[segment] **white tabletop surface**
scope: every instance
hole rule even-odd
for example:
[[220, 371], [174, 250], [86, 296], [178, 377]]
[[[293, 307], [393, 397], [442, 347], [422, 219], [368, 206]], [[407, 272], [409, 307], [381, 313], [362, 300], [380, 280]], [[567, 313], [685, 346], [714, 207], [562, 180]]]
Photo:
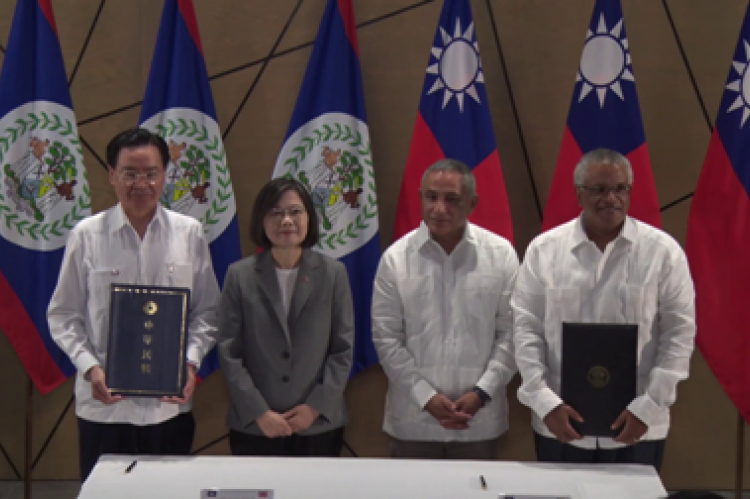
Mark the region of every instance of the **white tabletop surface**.
[[[653, 499], [666, 497], [667, 493], [653, 468], [639, 465], [569, 465], [526, 462], [490, 461], [438, 461], [352, 458], [327, 459], [319, 458], [267, 458], [198, 456], [194, 457], [126, 456], [104, 455], [81, 488], [80, 499], [140, 499], [161, 498], [199, 499], [201, 489], [270, 489], [274, 491], [274, 499], [302, 498], [383, 499], [389, 498], [470, 499], [496, 499], [499, 493], [550, 494], [585, 499]], [[133, 459], [139, 461], [130, 474], [124, 472]], [[488, 491], [482, 491], [479, 475], [484, 475]]]

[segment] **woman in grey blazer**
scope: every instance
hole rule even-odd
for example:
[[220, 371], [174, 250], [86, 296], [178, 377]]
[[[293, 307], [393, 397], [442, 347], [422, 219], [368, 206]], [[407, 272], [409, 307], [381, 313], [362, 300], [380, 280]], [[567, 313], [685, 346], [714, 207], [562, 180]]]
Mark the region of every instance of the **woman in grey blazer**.
[[347, 418], [343, 394], [352, 364], [354, 330], [352, 301], [347, 273], [344, 264], [310, 249], [319, 241], [318, 221], [312, 199], [304, 186], [295, 180], [276, 178], [264, 186], [255, 201], [251, 223], [251, 236], [255, 244], [267, 250], [230, 265], [225, 281], [219, 311], [219, 356], [230, 392], [231, 404], [227, 418], [232, 453], [236, 455], [315, 456], [339, 456], [343, 443], [343, 433]]

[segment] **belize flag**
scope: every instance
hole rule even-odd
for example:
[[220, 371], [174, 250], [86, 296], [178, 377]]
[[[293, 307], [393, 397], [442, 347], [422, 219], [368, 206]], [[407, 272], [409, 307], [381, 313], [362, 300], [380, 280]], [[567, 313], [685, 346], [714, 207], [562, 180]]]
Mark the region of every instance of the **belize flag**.
[[471, 222], [490, 230], [513, 242], [512, 222], [484, 84], [484, 78], [475, 29], [469, 0], [445, 0], [430, 56], [410, 148], [399, 197], [394, 239], [398, 239], [419, 226], [422, 219], [419, 191], [423, 174], [434, 162], [444, 158], [458, 159], [471, 168], [476, 178], [479, 203], [470, 217]]
[[90, 194], [52, 8], [49, 0], [18, 0], [0, 78], [0, 328], [6, 334], [38, 390], [47, 394], [75, 372], [75, 368], [50, 337], [46, 315], [46, 311], [56, 284], [68, 234], [77, 222], [90, 214]]
[[750, 348], [750, 308], [747, 301], [750, 296], [750, 260], [747, 255], [750, 248], [750, 120], [750, 88], [747, 84], [750, 65], [750, 9], [744, 20], [700, 178], [692, 202], [688, 225], [686, 250], [696, 288], [697, 345], [720, 383], [745, 419], [750, 421], [750, 364], [747, 359]]
[[378, 361], [371, 337], [371, 301], [373, 282], [380, 255], [378, 212], [372, 158], [363, 91], [352, 0], [329, 0], [323, 16], [285, 140], [274, 168], [273, 177], [288, 176], [302, 182], [312, 194], [320, 224], [320, 242], [315, 249], [344, 263], [348, 271], [353, 298], [355, 317], [355, 343], [352, 376]]
[[617, 151], [628, 158], [632, 166], [634, 180], [629, 215], [656, 227], [660, 227], [660, 213], [642, 121], [620, 0], [597, 0], [586, 37], [567, 123], [551, 187], [545, 208], [542, 230], [546, 231], [578, 216], [581, 211], [576, 198], [573, 182], [574, 169], [583, 154], [598, 148], [605, 148]]
[[[160, 201], [164, 207], [194, 217], [202, 222], [209, 245], [215, 272], [220, 286], [223, 282], [228, 266], [241, 258], [241, 251], [235, 202], [230, 175], [207, 74], [198, 27], [192, 0], [165, 0], [163, 13], [140, 119], [140, 126], [159, 133], [169, 145], [170, 162], [167, 168], [165, 187]], [[198, 376], [205, 378], [219, 367], [215, 348], [203, 361]]]

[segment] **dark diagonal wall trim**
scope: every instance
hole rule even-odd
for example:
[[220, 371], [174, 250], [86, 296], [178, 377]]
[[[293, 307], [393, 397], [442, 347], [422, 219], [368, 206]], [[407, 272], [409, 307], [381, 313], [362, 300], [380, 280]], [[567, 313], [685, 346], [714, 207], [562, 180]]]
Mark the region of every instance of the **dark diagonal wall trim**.
[[[314, 45], [314, 40], [291, 47], [282, 51], [276, 52], [271, 56], [255, 60], [223, 71], [208, 77], [212, 81], [230, 75], [266, 62], [270, 59], [275, 59], [306, 48]], [[357, 25], [357, 28], [365, 27], [394, 16], [423, 6], [434, 2], [436, 0], [423, 0], [412, 5], [370, 20]], [[78, 122], [80, 127], [142, 105], [143, 100], [100, 114], [85, 119]]]
[[356, 25], [357, 28], [362, 28], [399, 15], [407, 12], [435, 2], [435, 0], [424, 0], [416, 3], [374, 18]]
[[[710, 133], [713, 133], [713, 124], [710, 118], [688, 58], [677, 29], [667, 0], [662, 0], [662, 2], [670, 27], [675, 40], [698, 102]], [[664, 212], [693, 197], [694, 192], [691, 192], [661, 207], [659, 211]]]
[[137, 107], [142, 105], [143, 101], [139, 101], [113, 110], [78, 122], [78, 127], [80, 127], [94, 122], [103, 119], [120, 113]]
[[683, 202], [692, 198], [695, 192], [691, 192], [667, 204], [660, 208], [660, 212], [664, 212], [682, 203]]
[[541, 204], [529, 158], [528, 150], [523, 132], [517, 107], [515, 100], [509, 75], [501, 44], [498, 30], [490, 0], [486, 0], [486, 4], [488, 10], [493, 31], [494, 38], [499, 57], [510, 102], [519, 139], [523, 154], [527, 172], [530, 182], [540, 222], [543, 218], [543, 214]]
[[59, 428], [64, 418], [72, 405], [74, 400], [74, 396], [72, 394], [67, 403], [47, 437], [44, 443], [40, 449], [37, 455], [34, 459], [31, 465], [31, 469], [34, 470], [40, 460], [43, 456], [49, 444]]
[[74, 68], [69, 79], [68, 83], [69, 89], [72, 84], [74, 80], [84, 56], [87, 50], [90, 40], [95, 29], [97, 25], [102, 11], [104, 6], [105, 0], [100, 0], [100, 4], [98, 8], [88, 32], [80, 53], [74, 66]]
[[81, 142], [92, 154], [104, 169], [108, 169], [106, 163], [99, 155], [89, 143], [85, 140], [83, 136], [79, 133], [79, 137]]
[[671, 11], [667, 0], [662, 0], [662, 1], [670, 26], [672, 32], [678, 47], [682, 59], [686, 69], [694, 91], [708, 127], [709, 131], [713, 132], [713, 125], [702, 97], [696, 80], [679, 35], [671, 13]]
[[7, 462], [10, 466], [18, 480], [22, 480], [23, 478], [10, 457], [6, 450], [3, 446], [1, 442], [0, 444], [0, 452], [4, 457]]
[[219, 437], [200, 447], [194, 451], [191, 452], [191, 455], [197, 455], [201, 453], [203, 451], [213, 446], [227, 438], [228, 438], [229, 434], [227, 433]]
[[250, 87], [240, 103], [233, 117], [232, 117], [223, 134], [222, 140], [225, 141], [237, 120], [253, 91], [259, 82], [275, 52], [289, 28], [302, 4], [302, 0], [298, 0], [297, 4], [293, 10], [271, 49], [268, 56], [264, 60], [260, 69]]

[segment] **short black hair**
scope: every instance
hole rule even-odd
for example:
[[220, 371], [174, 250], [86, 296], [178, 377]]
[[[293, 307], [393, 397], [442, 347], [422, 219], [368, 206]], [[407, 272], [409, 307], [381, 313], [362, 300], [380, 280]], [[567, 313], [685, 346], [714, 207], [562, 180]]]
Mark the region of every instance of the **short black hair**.
[[118, 157], [122, 149], [127, 148], [135, 148], [152, 145], [157, 148], [163, 162], [163, 168], [166, 169], [170, 159], [168, 146], [162, 137], [155, 133], [143, 128], [133, 128], [118, 133], [108, 144], [106, 150], [106, 158], [108, 166], [114, 168], [116, 167]]
[[307, 248], [313, 247], [318, 243], [319, 235], [318, 216], [311, 195], [303, 184], [296, 180], [286, 177], [278, 177], [265, 184], [256, 197], [251, 217], [250, 230], [251, 239], [256, 246], [263, 248], [271, 248], [272, 244], [264, 229], [264, 220], [266, 216], [277, 204], [282, 195], [289, 190], [294, 190], [301, 199], [308, 216], [308, 227], [307, 234], [302, 243], [302, 247]]

